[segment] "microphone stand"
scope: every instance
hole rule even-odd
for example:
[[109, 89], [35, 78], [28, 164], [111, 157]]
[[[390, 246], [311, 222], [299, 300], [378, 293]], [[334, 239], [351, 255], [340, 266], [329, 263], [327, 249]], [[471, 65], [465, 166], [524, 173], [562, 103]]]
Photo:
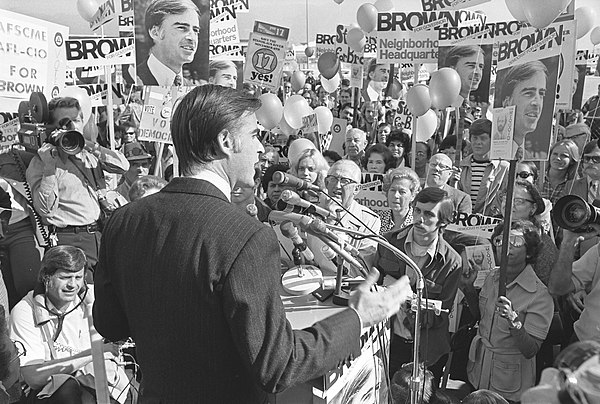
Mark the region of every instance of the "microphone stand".
[[410, 385], [410, 390], [411, 404], [418, 404], [418, 394], [424, 381], [420, 374], [419, 363], [419, 354], [421, 319], [421, 304], [423, 295], [424, 283], [424, 278], [422, 273], [414, 261], [396, 247], [380, 236], [374, 236], [353, 230], [348, 229], [338, 226], [326, 224], [326, 226], [332, 230], [343, 232], [354, 235], [370, 238], [392, 251], [396, 257], [403, 261], [414, 271], [417, 276], [416, 289], [416, 298], [417, 308], [415, 312], [415, 325], [413, 343], [413, 370]]

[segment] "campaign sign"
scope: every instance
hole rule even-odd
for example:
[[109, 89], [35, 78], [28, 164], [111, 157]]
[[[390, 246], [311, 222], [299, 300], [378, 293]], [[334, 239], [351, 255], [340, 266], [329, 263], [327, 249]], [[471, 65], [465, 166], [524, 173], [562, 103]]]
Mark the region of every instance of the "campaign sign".
[[0, 10], [0, 55], [2, 59], [0, 66], [0, 110], [11, 111], [16, 111], [20, 102], [29, 99], [32, 92], [42, 92], [48, 100], [57, 95], [60, 89], [64, 86], [66, 66], [64, 43], [68, 36], [69, 28], [64, 26], [4, 10]]
[[175, 108], [176, 101], [194, 88], [190, 86], [169, 87], [151, 86], [145, 86], [144, 94], [145, 92], [144, 103], [139, 128], [138, 140], [143, 141], [151, 141], [172, 144], [172, 140], [170, 128], [171, 116], [172, 112]]
[[87, 37], [81, 38], [71, 38], [65, 42], [67, 61], [69, 68], [83, 67], [91, 65], [102, 66], [120, 64], [135, 64], [135, 50], [133, 37], [105, 38]]
[[245, 61], [247, 53], [247, 45], [235, 44], [229, 45], [209, 45], [209, 60], [226, 60], [237, 61], [241, 62]]
[[210, 0], [210, 24], [212, 25], [214, 21], [231, 18], [235, 19], [237, 17], [237, 13], [249, 13], [249, 0]]
[[8, 148], [14, 144], [19, 144], [19, 139], [17, 133], [20, 127], [18, 117], [7, 122], [0, 124], [0, 149], [2, 150]]
[[362, 205], [367, 207], [376, 212], [381, 211], [390, 210], [386, 195], [383, 191], [383, 174], [369, 173], [362, 173], [362, 177], [360, 191], [355, 198], [356, 201]]
[[262, 22], [256, 21], [254, 31], [250, 35], [247, 54], [244, 71], [244, 82], [262, 86], [272, 91], [276, 91], [280, 83], [283, 65], [283, 60], [285, 59], [286, 45], [289, 34], [288, 28], [278, 26]]
[[328, 150], [331, 150], [336, 152], [342, 156], [345, 154], [343, 149], [345, 142], [345, 138], [348, 124], [346, 120], [341, 118], [334, 118], [331, 127], [331, 132], [332, 136]]
[[239, 44], [240, 42], [237, 19], [233, 18], [228, 18], [217, 21], [211, 22], [209, 30], [210, 32], [210, 38], [209, 43], [211, 46], [222, 45], [230, 45]]
[[513, 137], [514, 144], [524, 151], [524, 159], [540, 161], [547, 159], [551, 141], [553, 116], [556, 97], [557, 80], [559, 75], [559, 57], [563, 42], [563, 24], [557, 24], [540, 30], [524, 29], [520, 35], [500, 44], [498, 51], [498, 68], [494, 98], [494, 108], [507, 107], [512, 105], [516, 106]]
[[422, 7], [423, 11], [433, 11], [446, 9], [449, 10], [453, 10], [462, 9], [486, 3], [492, 0], [421, 0]]
[[322, 54], [327, 52], [336, 53], [336, 35], [332, 34], [324, 33], [316, 33], [315, 49], [316, 51], [314, 56], [317, 60]]
[[485, 239], [489, 239], [495, 227], [503, 219], [494, 217], [477, 214], [469, 214], [459, 211], [453, 223], [449, 224], [447, 227], [448, 230], [460, 232], [466, 234], [473, 235]]
[[490, 153], [490, 159], [498, 159], [511, 160], [518, 153], [518, 145], [514, 145], [513, 141], [513, 137], [515, 114], [515, 105], [504, 108], [494, 108], [492, 111], [493, 115], [492, 124], [492, 131]]

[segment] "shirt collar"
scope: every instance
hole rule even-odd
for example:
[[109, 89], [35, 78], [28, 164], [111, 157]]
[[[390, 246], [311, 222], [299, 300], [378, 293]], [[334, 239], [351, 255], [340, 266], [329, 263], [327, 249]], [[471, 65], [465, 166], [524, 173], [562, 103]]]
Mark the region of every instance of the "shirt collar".
[[174, 72], [160, 61], [152, 54], [150, 54], [147, 63], [149, 69], [157, 81], [158, 85], [172, 87], [176, 76], [182, 72]]
[[[438, 236], [434, 242], [429, 245], [426, 251], [426, 253], [432, 260], [434, 259], [439, 241], [439, 234]], [[415, 229], [411, 227], [406, 237], [405, 244], [404, 242], [405, 250], [406, 251], [411, 251], [410, 248], [410, 244], [415, 243], [413, 236], [414, 230]], [[400, 235], [401, 233], [397, 234]]]
[[228, 201], [231, 202], [231, 186], [228, 181], [223, 178], [214, 172], [209, 170], [203, 169], [205, 170], [201, 170], [190, 177], [198, 179], [207, 181], [213, 185], [220, 191], [224, 194]]
[[517, 284], [522, 288], [528, 292], [532, 293], [537, 290], [537, 277], [532, 267], [528, 264], [523, 270], [515, 279], [514, 281], [506, 285], [507, 289], [511, 287], [516, 284]]

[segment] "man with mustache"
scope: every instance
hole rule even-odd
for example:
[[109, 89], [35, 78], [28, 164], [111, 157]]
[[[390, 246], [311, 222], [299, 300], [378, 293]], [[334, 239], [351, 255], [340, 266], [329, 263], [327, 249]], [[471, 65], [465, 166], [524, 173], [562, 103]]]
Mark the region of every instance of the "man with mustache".
[[190, 0], [153, 0], [146, 10], [144, 23], [146, 35], [153, 44], [151, 48], [149, 57], [142, 63], [137, 66], [138, 84], [167, 86], [194, 85], [191, 81], [183, 78], [182, 71], [183, 64], [192, 62], [194, 58], [198, 44], [198, 35], [200, 31], [200, 9]]
[[[454, 205], [447, 192], [440, 188], [428, 187], [417, 193], [413, 203], [413, 225], [403, 229], [384, 234], [386, 240], [410, 257], [421, 270], [425, 280], [425, 297], [442, 301], [442, 308], [451, 309], [457, 291], [460, 275], [461, 257], [442, 237], [445, 227], [452, 222], [454, 215]], [[425, 362], [427, 367], [433, 374], [438, 383], [443, 373], [443, 369], [450, 349], [450, 335], [448, 329], [448, 314], [443, 312], [437, 317], [432, 310], [422, 311], [421, 333], [428, 336], [420, 340], [420, 359]], [[390, 346], [389, 368], [390, 378], [404, 364], [412, 361], [414, 330], [414, 312], [406, 305], [402, 305], [393, 320], [392, 326], [393, 334]], [[405, 262], [398, 259], [389, 249], [378, 247], [375, 266], [381, 271], [384, 285], [407, 274], [414, 289], [417, 278], [412, 269], [408, 268]]]
[[513, 150], [517, 159], [523, 158], [525, 136], [529, 133], [535, 131], [542, 113], [544, 98], [546, 94], [547, 77], [548, 73], [546, 66], [541, 61], [532, 61], [510, 68], [501, 85], [500, 98], [501, 98], [503, 107], [516, 106], [515, 117], [515, 125], [513, 139]]

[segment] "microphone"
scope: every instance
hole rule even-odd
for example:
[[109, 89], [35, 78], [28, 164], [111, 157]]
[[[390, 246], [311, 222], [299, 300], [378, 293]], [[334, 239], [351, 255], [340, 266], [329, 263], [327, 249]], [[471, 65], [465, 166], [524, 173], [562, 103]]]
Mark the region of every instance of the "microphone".
[[280, 228], [282, 235], [290, 239], [293, 243], [295, 248], [297, 248], [302, 254], [306, 262], [314, 261], [314, 255], [310, 249], [307, 246], [302, 238], [300, 237], [297, 229], [291, 221], [283, 221], [280, 226]]
[[246, 206], [246, 213], [252, 217], [256, 218], [258, 221], [258, 210], [255, 204], [251, 203]]
[[306, 200], [301, 198], [298, 194], [290, 190], [284, 190], [279, 199], [288, 204], [301, 207], [307, 210], [306, 213], [314, 214], [318, 215], [322, 217], [326, 220], [334, 217], [331, 212], [312, 203]]
[[288, 185], [295, 188], [299, 190], [310, 190], [320, 192], [320, 188], [313, 184], [281, 171], [276, 171], [273, 175], [272, 180], [274, 184]]
[[314, 219], [308, 216], [297, 213], [293, 213], [281, 211], [274, 210], [269, 213], [268, 218], [269, 221], [277, 223], [281, 223], [285, 221], [290, 221], [294, 224], [306, 231], [306, 226], [314, 220]]
[[338, 266], [337, 255], [328, 245], [324, 245], [321, 247], [321, 251], [325, 257], [327, 259], [333, 262], [333, 263], [336, 267]]
[[326, 224], [323, 221], [316, 219], [307, 224], [308, 229], [306, 231], [317, 236], [324, 237], [336, 244], [343, 246], [345, 251], [346, 251], [354, 256], [358, 256], [360, 254], [358, 250], [350, 244], [346, 242], [345, 238], [339, 236], [327, 228]]

